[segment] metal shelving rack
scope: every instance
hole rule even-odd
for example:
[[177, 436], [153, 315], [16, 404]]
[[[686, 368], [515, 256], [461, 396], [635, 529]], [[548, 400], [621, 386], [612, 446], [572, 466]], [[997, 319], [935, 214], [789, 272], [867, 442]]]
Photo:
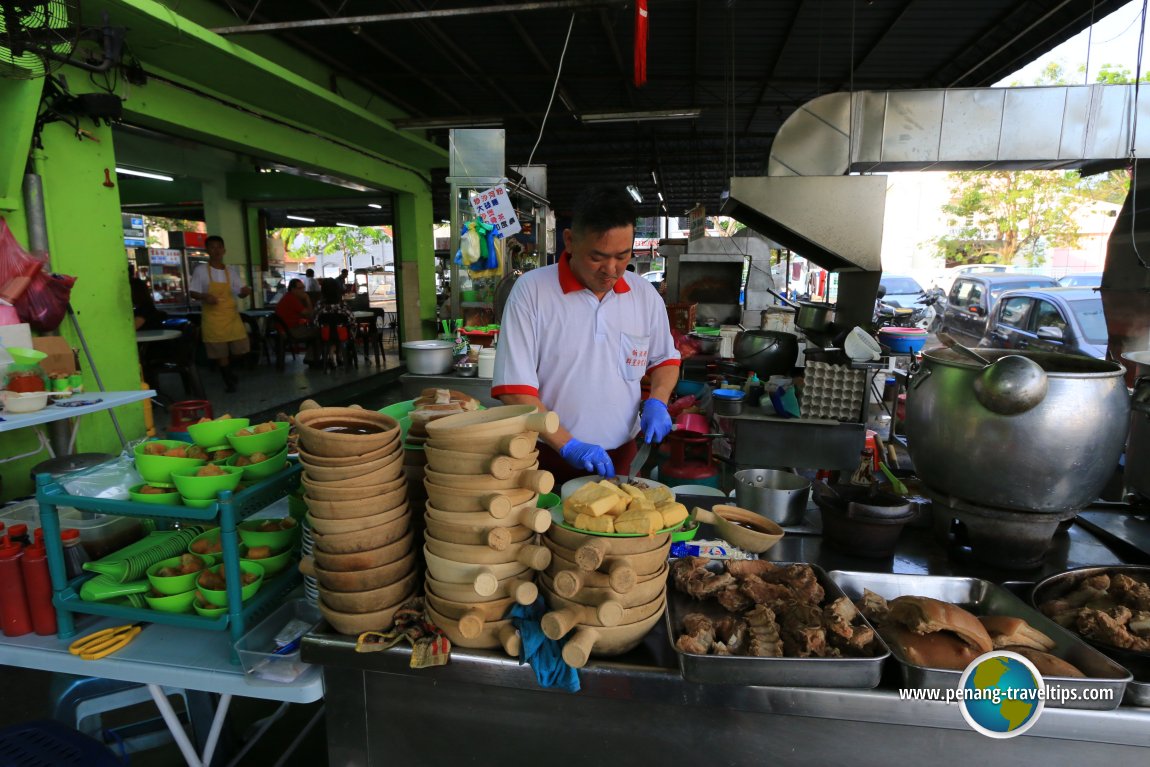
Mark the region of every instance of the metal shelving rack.
[[[36, 479], [41, 524], [43, 528], [58, 624], [58, 638], [65, 639], [76, 635], [73, 614], [95, 614], [121, 618], [128, 622], [162, 623], [208, 630], [230, 630], [232, 641], [237, 641], [244, 633], [249, 620], [280, 604], [281, 598], [299, 582], [298, 570], [289, 569], [263, 585], [257, 594], [245, 602], [241, 600], [240, 558], [237, 527], [239, 522], [268, 506], [299, 486], [302, 468], [296, 461], [280, 472], [237, 493], [221, 492], [218, 501], [207, 507], [167, 506], [71, 495], [48, 474], [39, 474]], [[92, 574], [67, 580], [60, 534], [58, 506], [67, 506], [86, 511], [135, 517], [149, 517], [157, 520], [219, 522], [229, 611], [215, 618], [189, 614], [175, 614], [125, 606], [81, 600], [78, 589]]]

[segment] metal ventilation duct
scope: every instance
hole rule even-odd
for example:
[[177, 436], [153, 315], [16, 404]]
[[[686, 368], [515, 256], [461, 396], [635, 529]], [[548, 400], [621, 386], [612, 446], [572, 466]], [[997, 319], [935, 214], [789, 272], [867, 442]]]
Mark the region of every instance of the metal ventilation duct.
[[[773, 141], [767, 177], [731, 179], [730, 193], [720, 210], [832, 271], [879, 271], [886, 183], [881, 178], [852, 176], [845, 174], [925, 170], [1043, 170], [1119, 167], [1129, 162], [1134, 116], [1135, 87], [1125, 85], [1072, 86], [834, 93], [811, 100], [788, 118]], [[1139, 92], [1137, 119], [1145, 127], [1137, 136], [1136, 152], [1140, 157], [1150, 152], [1150, 87]]]

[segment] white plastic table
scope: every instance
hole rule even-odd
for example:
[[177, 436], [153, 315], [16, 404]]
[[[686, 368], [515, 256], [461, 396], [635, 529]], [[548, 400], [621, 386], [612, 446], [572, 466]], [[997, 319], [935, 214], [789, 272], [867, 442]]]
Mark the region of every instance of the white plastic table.
[[[78, 417], [149, 399], [156, 395], [155, 390], [140, 390], [131, 391], [106, 391], [83, 392], [61, 400], [60, 403], [91, 402], [92, 404], [77, 407], [59, 404], [51, 398], [48, 406], [36, 412], [19, 414], [10, 414], [5, 411], [0, 411], [0, 433]], [[73, 427], [68, 446], [58, 445], [54, 450], [41, 431], [37, 430], [40, 446], [32, 452], [3, 459], [3, 462], [34, 455], [44, 448], [55, 457], [57, 451], [63, 453], [74, 443], [76, 429]]]
[[[240, 665], [231, 663], [232, 645], [228, 632], [208, 631], [149, 623], [128, 645], [108, 657], [86, 662], [68, 652], [68, 646], [76, 637], [66, 640], [32, 634], [16, 637], [0, 636], [0, 664], [13, 666], [132, 682], [146, 685], [189, 766], [196, 767], [210, 763], [233, 695], [289, 703], [308, 703], [321, 699], [324, 693], [321, 668], [312, 667], [291, 683], [272, 683], [246, 677]], [[197, 690], [220, 695], [203, 753], [197, 753], [163, 691], [164, 687]], [[123, 624], [123, 619], [91, 616], [78, 629], [77, 636], [81, 637], [98, 630]]]

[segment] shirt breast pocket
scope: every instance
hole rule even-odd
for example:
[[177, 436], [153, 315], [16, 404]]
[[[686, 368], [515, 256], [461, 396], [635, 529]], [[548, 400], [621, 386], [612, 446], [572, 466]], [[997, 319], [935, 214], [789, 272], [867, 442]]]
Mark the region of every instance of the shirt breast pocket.
[[632, 381], [641, 379], [645, 373], [648, 365], [648, 360], [650, 336], [621, 333], [620, 348], [621, 373], [624, 380]]

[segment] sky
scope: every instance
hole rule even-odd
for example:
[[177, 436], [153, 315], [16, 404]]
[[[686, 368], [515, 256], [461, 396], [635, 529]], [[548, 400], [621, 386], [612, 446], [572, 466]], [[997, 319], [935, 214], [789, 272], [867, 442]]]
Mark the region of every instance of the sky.
[[[1104, 65], [1124, 67], [1133, 75], [1136, 71], [1139, 48], [1139, 38], [1142, 4], [1141, 0], [1134, 0], [1093, 25], [1091, 30], [1083, 31], [998, 84], [1004, 86], [1013, 83], [1029, 85], [1035, 82], [1047, 64], [1053, 61], [1061, 63], [1068, 80], [1076, 83], [1078, 66], [1088, 63], [1089, 71], [1085, 81], [1078, 81], [1081, 85], [1094, 83], [1099, 68]], [[1150, 55], [1144, 50], [1141, 71], [1143, 75], [1150, 67]], [[1146, 36], [1150, 40], [1150, 29]]]

